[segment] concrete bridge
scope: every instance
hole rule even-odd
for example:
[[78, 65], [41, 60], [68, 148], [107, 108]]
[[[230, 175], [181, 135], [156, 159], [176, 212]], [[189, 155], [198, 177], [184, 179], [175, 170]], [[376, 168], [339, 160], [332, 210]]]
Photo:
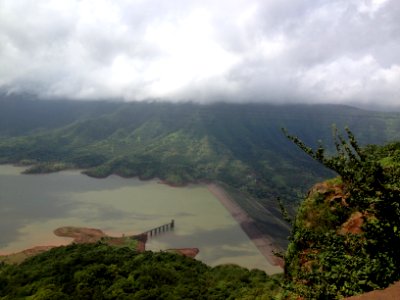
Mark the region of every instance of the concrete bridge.
[[154, 237], [159, 235], [173, 230], [174, 228], [175, 223], [174, 220], [171, 220], [171, 222], [157, 227], [151, 229], [147, 231], [143, 232], [143, 234], [147, 234], [148, 237]]

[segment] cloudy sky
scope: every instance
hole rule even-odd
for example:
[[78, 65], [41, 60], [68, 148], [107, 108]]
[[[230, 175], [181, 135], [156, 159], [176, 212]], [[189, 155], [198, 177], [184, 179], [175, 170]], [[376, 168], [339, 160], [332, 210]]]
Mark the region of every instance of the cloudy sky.
[[69, 97], [79, 99], [104, 98], [122, 98], [126, 100], [163, 99], [176, 101], [191, 100], [203, 102], [216, 101], [315, 102], [400, 105], [400, 0], [94, 0], [0, 0], [0, 90], [8, 92], [27, 92], [50, 97]]

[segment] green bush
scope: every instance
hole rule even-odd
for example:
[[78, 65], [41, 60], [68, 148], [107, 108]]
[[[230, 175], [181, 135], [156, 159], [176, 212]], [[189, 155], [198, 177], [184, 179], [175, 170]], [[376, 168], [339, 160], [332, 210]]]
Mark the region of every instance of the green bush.
[[[336, 156], [327, 156], [322, 145], [315, 152], [296, 137], [288, 136], [300, 148], [319, 162], [335, 171], [341, 178], [328, 182], [329, 186], [340, 185], [345, 203], [339, 204], [326, 199], [327, 195], [313, 191], [302, 204], [295, 219], [289, 246], [285, 256], [285, 273], [289, 288], [296, 294], [311, 299], [339, 298], [386, 287], [393, 282], [400, 279], [400, 232], [400, 183], [399, 179], [400, 169], [400, 143], [395, 143], [380, 147], [374, 146], [360, 148], [350, 130], [346, 129], [348, 140], [339, 135], [335, 134]], [[358, 212], [362, 217], [362, 231], [358, 233], [344, 233], [340, 229], [353, 212]]]
[[126, 248], [116, 248], [101, 244], [83, 244], [56, 248], [27, 260], [19, 265], [1, 266], [0, 273], [0, 299], [154, 299], [247, 299], [270, 299], [280, 291], [280, 276], [269, 277], [263, 271], [257, 270], [250, 271], [244, 268], [232, 265], [220, 266], [212, 268], [196, 260], [175, 254], [167, 253], [154, 253], [150, 252], [138, 253]]

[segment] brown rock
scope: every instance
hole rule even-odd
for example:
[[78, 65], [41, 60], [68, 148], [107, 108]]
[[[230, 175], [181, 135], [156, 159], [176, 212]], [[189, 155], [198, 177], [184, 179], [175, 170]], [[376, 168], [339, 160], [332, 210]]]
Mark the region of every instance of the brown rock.
[[359, 234], [363, 233], [362, 226], [364, 222], [364, 215], [360, 212], [358, 211], [353, 213], [345, 223], [343, 223], [339, 231], [339, 234], [345, 235], [346, 234]]

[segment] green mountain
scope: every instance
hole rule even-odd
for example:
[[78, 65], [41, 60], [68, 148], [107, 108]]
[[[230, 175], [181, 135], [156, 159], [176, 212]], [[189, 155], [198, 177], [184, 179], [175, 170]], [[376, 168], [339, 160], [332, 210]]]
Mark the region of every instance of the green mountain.
[[173, 185], [202, 181], [219, 181], [259, 199], [273, 199], [278, 196], [292, 201], [300, 193], [304, 193], [313, 182], [331, 175], [325, 168], [297, 151], [281, 132], [282, 126], [314, 146], [316, 138], [331, 141], [331, 128], [334, 123], [340, 128], [348, 125], [357, 135], [362, 143], [381, 143], [398, 138], [400, 133], [400, 114], [373, 112], [343, 106], [321, 105], [286, 105], [278, 106], [263, 104], [226, 104], [222, 103], [209, 105], [157, 103], [84, 102], [62, 101], [36, 101], [6, 97], [0, 101], [0, 162], [32, 165], [26, 173], [35, 173], [55, 171], [67, 168], [83, 168], [88, 176], [103, 177], [113, 174], [124, 176], [136, 176], [146, 179], [157, 177]]
[[[296, 105], [236, 104], [217, 103], [208, 105], [138, 102], [131, 103], [115, 102], [90, 102], [32, 99], [28, 96], [4, 96], [0, 97], [0, 163], [15, 163], [29, 166], [26, 173], [52, 172], [70, 168], [82, 168], [86, 174], [96, 177], [105, 177], [112, 174], [128, 177], [137, 176], [142, 179], [158, 178], [172, 185], [182, 185], [189, 182], [218, 182], [226, 188], [241, 206], [255, 221], [260, 231], [268, 234], [280, 248], [286, 249], [289, 226], [284, 223], [276, 200], [279, 196], [289, 207], [292, 215], [299, 201], [313, 183], [332, 177], [334, 173], [297, 150], [282, 132], [281, 127], [299, 136], [308, 144], [316, 146], [315, 140], [332, 141], [332, 124], [336, 124], [338, 128], [349, 126], [356, 134], [362, 144], [373, 143], [380, 144], [400, 137], [400, 114], [367, 111], [346, 106], [328, 105]], [[326, 145], [332, 152], [334, 148], [331, 141]]]

